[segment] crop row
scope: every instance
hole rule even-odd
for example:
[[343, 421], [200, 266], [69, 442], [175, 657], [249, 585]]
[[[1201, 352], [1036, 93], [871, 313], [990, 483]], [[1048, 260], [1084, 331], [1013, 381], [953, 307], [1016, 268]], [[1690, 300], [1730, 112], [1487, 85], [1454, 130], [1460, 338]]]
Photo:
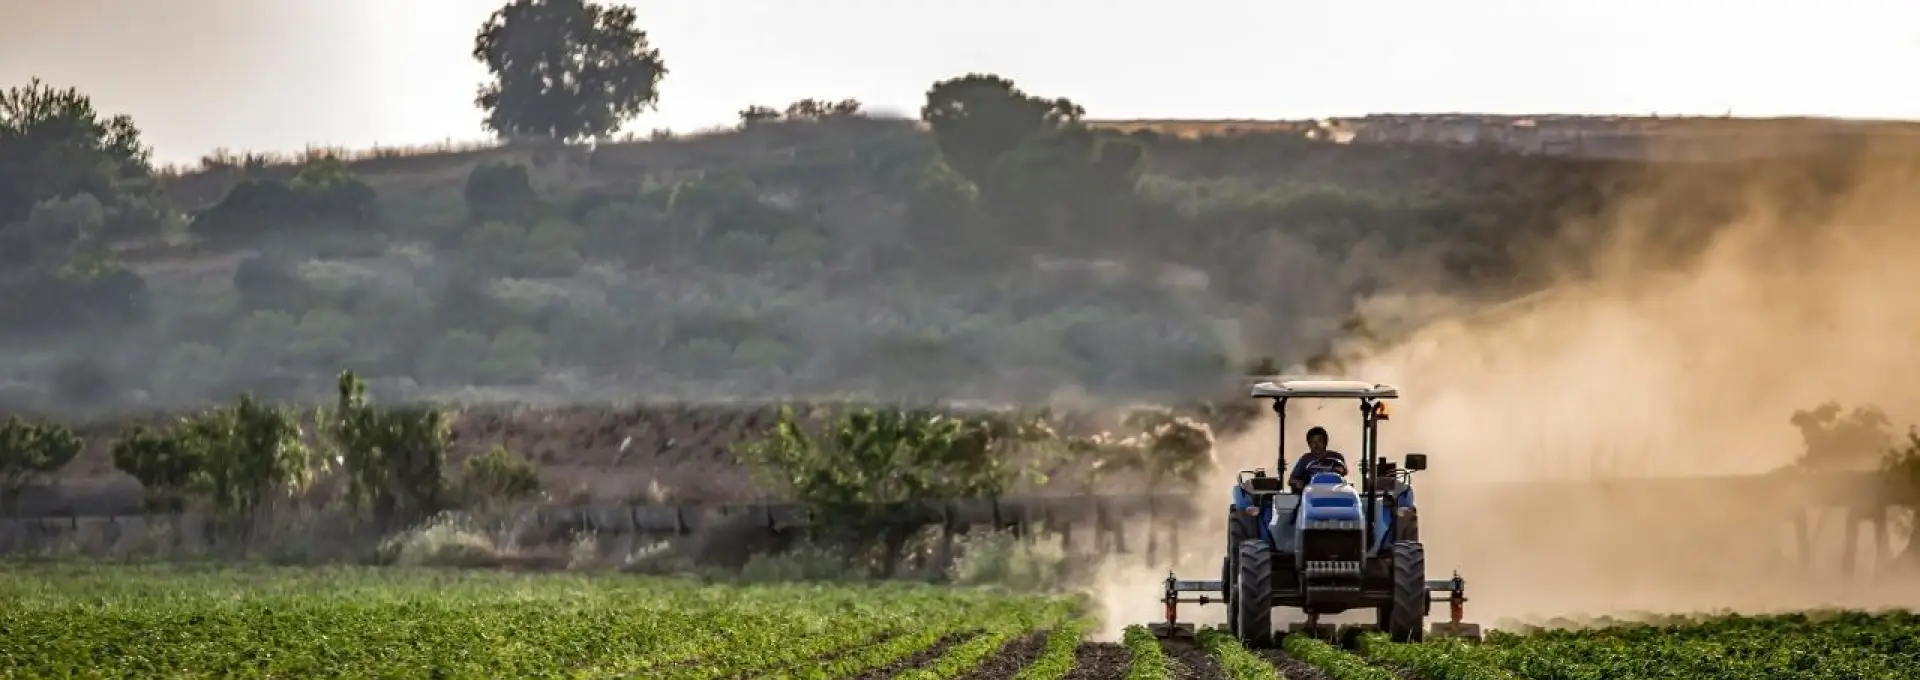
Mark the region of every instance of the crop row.
[[1127, 629], [1120, 644], [1083, 641], [1088, 626], [1075, 599], [1013, 596], [1002, 592], [898, 583], [850, 585], [722, 585], [687, 579], [617, 575], [518, 574], [408, 569], [45, 565], [0, 565], [0, 677], [91, 678], [292, 677], [805, 678], [882, 678], [1001, 680], [1232, 678], [1236, 680], [1325, 677], [1343, 680], [1678, 679], [1737, 680], [1821, 678], [1910, 679], [1920, 664], [1920, 615], [1839, 612], [1768, 617], [1731, 617], [1493, 635], [1481, 646], [1445, 641], [1400, 645], [1370, 634], [1352, 651], [1300, 636], [1287, 636], [1279, 650], [1248, 650], [1218, 631], [1203, 631], [1192, 641], [1160, 641], [1138, 625]]
[[1761, 617], [1728, 616], [1680, 619], [1579, 630], [1539, 630], [1516, 634], [1494, 633], [1484, 645], [1444, 639], [1414, 644], [1396, 644], [1377, 634], [1364, 635], [1353, 651], [1302, 636], [1285, 636], [1281, 650], [1247, 650], [1221, 632], [1202, 631], [1195, 642], [1207, 657], [1179, 669], [1143, 628], [1130, 629], [1127, 638], [1136, 662], [1129, 680], [1152, 680], [1177, 677], [1260, 679], [1326, 677], [1336, 680], [1521, 680], [1790, 680], [1809, 679], [1912, 680], [1920, 666], [1920, 613], [1823, 612]]

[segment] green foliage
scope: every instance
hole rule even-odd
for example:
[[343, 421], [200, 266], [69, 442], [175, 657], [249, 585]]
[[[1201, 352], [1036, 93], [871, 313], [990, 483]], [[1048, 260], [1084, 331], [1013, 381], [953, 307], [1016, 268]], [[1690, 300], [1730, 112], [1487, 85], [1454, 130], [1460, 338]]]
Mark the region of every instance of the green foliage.
[[548, 220], [530, 229], [505, 222], [490, 222], [466, 233], [462, 246], [476, 267], [514, 277], [563, 277], [577, 272], [583, 262], [577, 248], [583, 236], [581, 228], [565, 222]]
[[356, 177], [343, 161], [333, 156], [327, 156], [302, 165], [288, 187], [304, 202], [312, 218], [337, 224], [356, 225], [373, 224], [379, 217], [376, 192], [368, 184]]
[[633, 8], [575, 0], [516, 0], [493, 13], [477, 33], [472, 56], [487, 67], [493, 80], [482, 87], [475, 103], [486, 112], [485, 127], [506, 136], [538, 136], [564, 141], [608, 136], [630, 119], [657, 103], [659, 82], [668, 72], [658, 50], [651, 47]]
[[297, 309], [309, 303], [311, 288], [299, 274], [295, 264], [284, 259], [265, 255], [253, 255], [242, 259], [236, 266], [231, 282], [241, 309], [248, 311], [270, 309]]
[[174, 427], [183, 447], [189, 451], [184, 455], [202, 460], [201, 482], [215, 510], [230, 518], [244, 518], [282, 494], [298, 490], [311, 480], [311, 463], [298, 418], [290, 409], [262, 404], [249, 395], [242, 395], [235, 406], [205, 410], [184, 419]]
[[926, 502], [998, 496], [1016, 479], [1017, 469], [1009, 462], [1015, 446], [1048, 438], [1051, 434], [1040, 420], [1023, 417], [963, 418], [929, 409], [854, 409], [827, 416], [819, 429], [784, 406], [775, 424], [760, 438], [749, 442], [735, 452], [767, 483], [813, 508], [815, 534], [865, 549], [879, 547], [882, 552], [874, 568], [883, 575], [891, 573], [907, 537], [927, 511]]
[[1275, 667], [1246, 649], [1230, 635], [1221, 630], [1204, 630], [1197, 633], [1195, 642], [1218, 661], [1227, 677], [1237, 680], [1282, 680]]
[[178, 433], [162, 428], [138, 426], [125, 433], [111, 445], [111, 458], [115, 468], [137, 479], [145, 491], [145, 503], [150, 510], [175, 511], [183, 509], [187, 496], [206, 467], [205, 450], [198, 447], [189, 447]]
[[1361, 659], [1332, 646], [1326, 642], [1303, 635], [1286, 635], [1283, 642], [1285, 652], [1296, 659], [1319, 668], [1336, 680], [1397, 680], [1398, 676], [1386, 669], [1369, 665]]
[[335, 446], [349, 481], [348, 500], [356, 506], [371, 509], [378, 525], [387, 527], [421, 521], [440, 511], [445, 501], [444, 464], [451, 442], [451, 425], [440, 410], [424, 406], [376, 408], [367, 401], [364, 383], [349, 370], [338, 375], [336, 404], [328, 416], [325, 432]]
[[1015, 590], [1034, 592], [1054, 592], [1066, 585], [1067, 568], [1074, 556], [1069, 555], [1064, 544], [1057, 540], [1015, 536], [1006, 532], [996, 532], [985, 536], [969, 536], [961, 546], [961, 554], [950, 567], [950, 582], [961, 585], [992, 585]]
[[150, 149], [143, 144], [139, 130], [129, 116], [103, 117], [94, 107], [91, 99], [72, 88], [60, 90], [35, 78], [23, 85], [0, 92], [0, 228], [26, 218], [42, 202], [86, 193], [102, 203], [116, 201], [149, 173]]
[[[983, 246], [973, 233], [981, 217], [977, 203], [979, 191], [968, 179], [955, 171], [945, 162], [928, 163], [919, 172], [907, 203], [907, 223], [912, 237], [930, 251], [940, 252], [944, 256], [933, 260], [949, 259], [961, 249], [984, 250]], [[972, 257], [963, 257], [957, 264], [970, 263], [981, 254], [976, 252]]]
[[1210, 426], [1203, 422], [1163, 409], [1141, 409], [1127, 414], [1122, 423], [1132, 434], [1101, 433], [1089, 436], [1068, 438], [1064, 444], [1077, 460], [1086, 463], [1095, 479], [1105, 474], [1125, 471], [1143, 473], [1153, 489], [1171, 485], [1178, 488], [1191, 488], [1214, 464], [1213, 452], [1214, 440]]
[[[1570, 630], [1541, 630], [1491, 636], [1485, 646], [1476, 647], [1450, 642], [1425, 643], [1430, 657], [1444, 652], [1452, 666], [1473, 665], [1503, 670], [1511, 677], [1645, 678], [1651, 680], [1793, 680], [1818, 678], [1909, 679], [1920, 655], [1911, 642], [1920, 631], [1920, 617], [1907, 611], [1880, 614], [1831, 611], [1769, 616], [1674, 617], [1665, 621]], [[1437, 674], [1435, 678], [1500, 677], [1496, 675]]]
[[1031, 246], [1056, 246], [1099, 235], [1108, 228], [1126, 234], [1134, 212], [1131, 199], [1143, 166], [1144, 148], [1127, 140], [1111, 139], [1083, 128], [1075, 127], [1030, 136], [998, 157], [989, 165], [986, 177], [977, 180], [983, 205], [1001, 223], [1019, 226]]
[[476, 224], [499, 222], [511, 224], [526, 224], [532, 222], [541, 210], [541, 200], [533, 186], [526, 165], [488, 162], [478, 165], [469, 173], [464, 189], [464, 199], [470, 221]]
[[1827, 402], [1811, 410], [1796, 411], [1789, 421], [1800, 431], [1805, 449], [1798, 465], [1818, 469], [1867, 469], [1876, 464], [1892, 447], [1891, 421], [1883, 411], [1873, 405], [1858, 407], [1845, 413], [1837, 402]]
[[855, 99], [844, 99], [836, 101], [820, 100], [808, 98], [790, 103], [783, 112], [784, 118], [793, 121], [813, 121], [852, 117], [860, 114], [863, 104]]
[[823, 437], [808, 432], [804, 421], [786, 406], [768, 435], [743, 447], [741, 453], [771, 480], [790, 489], [796, 498], [827, 511], [865, 512], [865, 505], [983, 497], [999, 494], [1014, 477], [1004, 455], [1014, 439], [1002, 423], [969, 420], [928, 409], [856, 409], [832, 417]]
[[1435, 680], [1515, 680], [1515, 676], [1477, 658], [1469, 644], [1456, 640], [1436, 641], [1423, 644], [1403, 644], [1390, 642], [1384, 635], [1376, 633], [1362, 636], [1359, 647], [1363, 657], [1414, 671], [1424, 678]]
[[290, 182], [263, 178], [246, 179], [233, 186], [221, 201], [198, 214], [193, 223], [193, 232], [221, 244], [245, 243], [264, 236], [306, 236], [324, 234], [326, 229], [344, 227], [357, 233], [380, 222], [377, 191], [359, 178], [338, 158], [327, 156], [303, 164]]
[[106, 207], [93, 194], [81, 193], [69, 197], [48, 199], [34, 205], [25, 222], [12, 225], [0, 224], [0, 335], [39, 337], [53, 333], [121, 328], [146, 319], [150, 309], [146, 280], [119, 263], [104, 245], [105, 224], [117, 210]]
[[105, 208], [99, 199], [90, 194], [79, 194], [68, 198], [53, 198], [35, 204], [24, 222], [5, 230], [11, 249], [3, 257], [17, 264], [58, 269], [95, 242], [105, 224]]
[[1077, 620], [1069, 620], [1053, 628], [1049, 633], [1044, 647], [1039, 656], [1016, 674], [1013, 680], [1058, 680], [1068, 675], [1075, 665], [1075, 653], [1082, 639], [1083, 623]]
[[[309, 569], [11, 564], [0, 584], [0, 598], [20, 605], [8, 613], [9, 634], [34, 641], [0, 657], [0, 677], [56, 677], [82, 666], [90, 678], [153, 678], [153, 659], [165, 659], [170, 673], [199, 677], [401, 678], [637, 677], [688, 680], [785, 677], [800, 668], [802, 677], [854, 677], [889, 674], [888, 663], [906, 659], [942, 637], [981, 629], [1014, 634], [1064, 618], [1069, 601], [897, 583], [845, 585], [704, 583], [697, 579], [624, 575], [512, 574], [495, 571], [382, 568]], [[955, 659], [938, 677], [954, 677], [964, 670]], [[170, 622], [197, 621], [169, 629]]]
[[932, 128], [942, 156], [950, 167], [977, 185], [984, 185], [990, 168], [1001, 155], [1012, 151], [1030, 138], [1076, 124], [1085, 113], [1083, 108], [1064, 98], [1049, 100], [1029, 95], [1017, 88], [1012, 81], [998, 76], [975, 73], [935, 83], [928, 92], [920, 117]]
[[269, 179], [247, 179], [233, 186], [218, 204], [196, 215], [193, 225], [194, 232], [201, 236], [224, 241], [232, 241], [259, 235], [267, 229], [284, 228], [286, 223], [298, 221], [302, 212], [298, 195], [283, 182]]
[[740, 111], [738, 115], [742, 126], [749, 126], [761, 123], [779, 120], [782, 116], [781, 111], [762, 105], [754, 105]]
[[[1887, 474], [1896, 492], [1909, 499], [1920, 499], [1920, 428], [1910, 427], [1906, 435], [1906, 441], [1895, 447], [1890, 447], [1882, 461], [1882, 468]], [[1909, 547], [1915, 556], [1920, 556], [1920, 547]]]
[[[934, 134], [909, 121], [855, 115], [852, 104], [803, 99], [777, 112], [785, 122], [746, 132], [609, 144], [561, 155], [520, 146], [427, 158], [398, 153], [211, 162], [207, 171], [146, 178], [88, 160], [89, 133], [60, 138], [63, 123], [30, 126], [62, 152], [21, 165], [50, 185], [95, 187], [52, 195], [34, 188], [23, 212], [0, 226], [0, 337], [59, 349], [50, 360], [111, 355], [117, 394], [151, 394], [159, 407], [223, 397], [239, 388], [278, 396], [262, 384], [342, 366], [401, 385], [613, 392], [638, 384], [683, 398], [751, 378], [762, 391], [791, 394], [852, 391], [889, 400], [958, 391], [993, 400], [1045, 399], [1066, 388], [1153, 398], [1209, 389], [1236, 373], [1229, 346], [1317, 348], [1334, 329], [1314, 319], [1339, 319], [1357, 297], [1407, 288], [1475, 299], [1513, 292], [1529, 244], [1559, 241], [1555, 229], [1606, 207], [1610, 196], [1676, 180], [1729, 189], [1699, 192], [1707, 208], [1651, 207], [1662, 241], [1685, 253], [1713, 214], [1737, 209], [1753, 175], [1800, 177], [1802, 161], [1755, 170], [1690, 163], [1686, 169], [1384, 144], [1327, 145], [1280, 133], [1202, 139], [1104, 132], [1069, 102], [1023, 93], [1005, 78], [974, 74], [933, 85], [923, 113]], [[518, 83], [558, 52], [540, 36], [571, 35], [592, 11], [558, 2], [514, 4], [521, 24], [492, 26]], [[179, 223], [176, 211], [203, 208], [192, 228], [200, 243], [132, 227]], [[721, 329], [703, 321], [723, 314], [752, 321]], [[567, 99], [543, 86], [528, 89], [543, 103]], [[1886, 177], [1907, 175], [1908, 161], [1887, 161]]]
[[530, 461], [511, 453], [501, 446], [496, 446], [485, 454], [468, 459], [463, 465], [463, 482], [470, 500], [482, 502], [493, 500], [514, 501], [538, 495], [541, 488], [537, 466]]
[[35, 477], [50, 474], [65, 466], [77, 456], [84, 444], [67, 426], [56, 423], [28, 421], [12, 415], [0, 428], [0, 492], [7, 499], [9, 512], [17, 512], [20, 494]]
[[850, 118], [860, 115], [862, 103], [854, 99], [845, 99], [837, 101], [820, 100], [809, 98], [790, 103], [784, 111], [761, 105], [751, 106], [738, 112], [740, 123], [744, 127], [762, 123], [784, 120], [799, 122], [814, 122], [826, 120]]
[[1130, 659], [1126, 680], [1165, 680], [1175, 676], [1172, 660], [1167, 657], [1162, 650], [1158, 640], [1144, 625], [1130, 625], [1124, 629], [1123, 642], [1129, 651]]
[[179, 509], [190, 496], [205, 497], [230, 529], [276, 498], [301, 489], [312, 480], [314, 469], [297, 416], [289, 409], [265, 405], [246, 394], [233, 406], [207, 409], [182, 418], [164, 428], [136, 427], [118, 438], [110, 450], [115, 467], [143, 483], [150, 508]]
[[1031, 613], [1023, 613], [994, 621], [980, 634], [950, 647], [941, 655], [924, 666], [901, 673], [894, 676], [907, 680], [947, 680], [976, 677], [981, 674], [983, 662], [1000, 651], [1013, 639], [1035, 629], [1056, 625], [1069, 616], [1069, 608], [1063, 604], [1057, 604], [1045, 610]]

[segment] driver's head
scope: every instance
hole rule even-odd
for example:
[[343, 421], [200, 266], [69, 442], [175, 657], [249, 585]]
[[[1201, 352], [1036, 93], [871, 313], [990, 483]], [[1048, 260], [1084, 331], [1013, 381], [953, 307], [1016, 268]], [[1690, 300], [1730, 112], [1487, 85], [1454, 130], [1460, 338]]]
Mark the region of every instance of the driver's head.
[[1306, 443], [1312, 453], [1318, 454], [1324, 452], [1328, 445], [1329, 439], [1327, 431], [1323, 427], [1315, 426], [1306, 433]]

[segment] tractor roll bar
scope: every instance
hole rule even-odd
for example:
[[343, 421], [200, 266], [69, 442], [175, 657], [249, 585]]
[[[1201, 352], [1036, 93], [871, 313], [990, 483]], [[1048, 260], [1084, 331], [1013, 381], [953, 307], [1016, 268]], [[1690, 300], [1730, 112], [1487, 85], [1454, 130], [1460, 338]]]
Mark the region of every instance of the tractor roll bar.
[[1275, 475], [1284, 480], [1289, 476], [1286, 460], [1286, 405], [1288, 400], [1284, 397], [1272, 398], [1271, 408], [1277, 417], [1277, 455]]
[[1360, 471], [1362, 493], [1365, 506], [1365, 513], [1362, 521], [1365, 550], [1372, 550], [1375, 543], [1377, 512], [1373, 473], [1377, 463], [1377, 427], [1375, 401], [1371, 399], [1360, 399], [1360, 406], [1363, 429]]

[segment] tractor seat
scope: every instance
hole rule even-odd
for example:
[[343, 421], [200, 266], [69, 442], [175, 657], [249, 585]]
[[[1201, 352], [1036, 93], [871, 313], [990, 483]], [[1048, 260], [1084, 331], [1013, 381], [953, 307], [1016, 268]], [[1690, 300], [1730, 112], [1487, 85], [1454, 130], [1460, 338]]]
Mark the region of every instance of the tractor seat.
[[1241, 482], [1242, 489], [1251, 494], [1264, 494], [1277, 493], [1285, 489], [1284, 481], [1277, 477], [1258, 476], [1244, 479]]

